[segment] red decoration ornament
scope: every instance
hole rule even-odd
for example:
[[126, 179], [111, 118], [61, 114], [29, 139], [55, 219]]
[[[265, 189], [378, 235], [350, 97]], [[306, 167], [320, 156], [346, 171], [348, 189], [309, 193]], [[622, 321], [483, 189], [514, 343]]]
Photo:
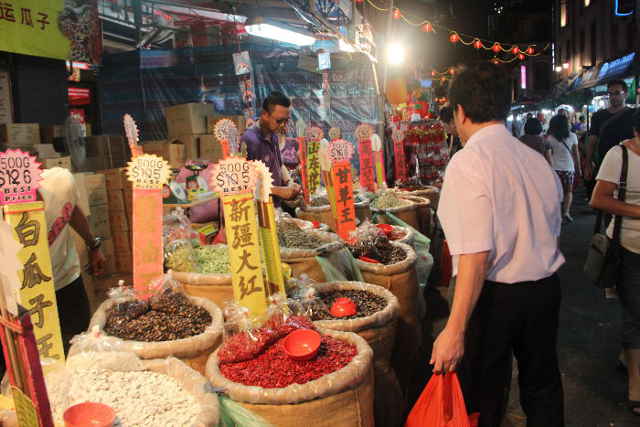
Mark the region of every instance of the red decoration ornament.
[[451, 33], [451, 34], [449, 37], [449, 41], [454, 44], [460, 41], [460, 37], [457, 33], [453, 32], [455, 33]]
[[518, 55], [516, 54], [520, 53], [520, 48], [518, 46], [514, 46], [511, 50], [511, 51], [514, 55]]
[[427, 22], [426, 23], [422, 25], [421, 30], [426, 33], [433, 32], [433, 27], [431, 23]]
[[531, 46], [526, 49], [526, 53], [529, 55], [533, 55], [535, 53], [535, 49]]
[[356, 0], [356, 3], [362, 3], [365, 1], [363, 0]]
[[473, 47], [476, 49], [481, 49], [483, 46], [482, 42], [480, 40], [476, 39], [473, 43]]
[[396, 8], [395, 8], [393, 12], [393, 19], [400, 19], [402, 15], [400, 9]]
[[454, 67], [452, 67], [449, 69], [449, 73], [452, 75], [454, 75], [456, 71]]
[[502, 50], [502, 46], [497, 42], [495, 42], [492, 47], [491, 50], [496, 53], [498, 53]]
[[432, 77], [436, 77], [436, 73], [437, 75], [436, 71], [432, 71], [431, 74]]
[[519, 60], [523, 61], [525, 59], [525, 55], [521, 53], [519, 53], [517, 57], [518, 57]]
[[500, 63], [498, 62], [500, 62], [498, 58], [493, 58], [491, 61], [492, 63], [496, 65]]

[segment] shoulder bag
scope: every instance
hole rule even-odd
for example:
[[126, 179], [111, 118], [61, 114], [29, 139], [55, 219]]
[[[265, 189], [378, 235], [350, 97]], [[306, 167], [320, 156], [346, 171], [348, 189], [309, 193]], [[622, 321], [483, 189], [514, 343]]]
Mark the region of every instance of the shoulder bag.
[[[620, 240], [622, 221], [622, 217], [618, 215], [613, 216], [614, 224], [613, 236], [610, 240], [606, 234], [606, 230], [602, 230], [604, 213], [600, 211], [597, 218], [593, 237], [592, 237], [586, 261], [584, 267], [584, 271], [589, 281], [598, 288], [614, 288], [618, 281], [622, 258]], [[625, 202], [628, 170], [628, 153], [627, 149], [624, 145], [620, 145], [622, 152], [622, 163], [617, 200]]]

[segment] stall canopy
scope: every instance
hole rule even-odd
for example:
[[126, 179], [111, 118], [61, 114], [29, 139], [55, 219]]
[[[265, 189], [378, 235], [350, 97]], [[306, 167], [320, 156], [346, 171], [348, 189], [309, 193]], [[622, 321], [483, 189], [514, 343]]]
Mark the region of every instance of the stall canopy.
[[104, 133], [121, 133], [122, 115], [129, 112], [140, 123], [143, 140], [166, 139], [167, 133], [163, 109], [172, 105], [194, 102], [210, 102], [218, 114], [237, 115], [242, 113], [242, 101], [238, 78], [235, 73], [232, 55], [239, 51], [249, 51], [254, 73], [256, 89], [257, 105], [273, 90], [281, 91], [292, 99], [294, 120], [323, 127], [327, 131], [330, 126], [339, 126], [343, 131], [343, 136], [352, 140], [351, 134], [360, 123], [378, 124], [383, 116], [378, 104], [374, 67], [368, 57], [362, 54], [332, 54], [332, 69], [324, 75], [317, 70], [317, 55], [278, 43], [245, 43], [240, 45], [169, 50], [142, 50], [105, 56], [100, 73]]

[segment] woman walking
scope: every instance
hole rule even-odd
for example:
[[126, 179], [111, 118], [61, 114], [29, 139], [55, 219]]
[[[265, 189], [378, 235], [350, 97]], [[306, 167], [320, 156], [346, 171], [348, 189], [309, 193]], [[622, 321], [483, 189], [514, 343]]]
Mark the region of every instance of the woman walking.
[[[596, 184], [591, 202], [592, 207], [613, 215], [622, 217], [622, 226], [620, 234], [620, 242], [622, 249], [622, 265], [620, 269], [620, 277], [617, 283], [618, 294], [623, 310], [623, 320], [622, 341], [628, 372], [628, 396], [630, 408], [635, 415], [640, 416], [640, 111], [633, 114], [634, 139], [624, 141], [621, 145], [613, 147], [605, 156], [596, 179]], [[628, 158], [628, 169], [626, 183], [626, 195], [623, 201], [618, 200], [618, 187], [620, 182], [623, 160], [623, 151], [626, 148]], [[611, 239], [613, 235], [613, 220], [606, 233]]]
[[551, 165], [560, 178], [563, 187], [564, 195], [562, 210], [564, 221], [573, 222], [570, 212], [573, 196], [573, 191], [576, 172], [581, 175], [581, 168], [579, 160], [578, 143], [577, 137], [574, 133], [570, 132], [568, 118], [563, 115], [556, 115], [550, 120], [547, 140], [551, 146], [552, 153], [551, 160]]
[[524, 127], [524, 135], [520, 137], [520, 141], [522, 142], [531, 148], [537, 151], [544, 156], [551, 165], [551, 147], [548, 141], [545, 140], [541, 135], [543, 132], [543, 127], [539, 120], [535, 118], [528, 118]]

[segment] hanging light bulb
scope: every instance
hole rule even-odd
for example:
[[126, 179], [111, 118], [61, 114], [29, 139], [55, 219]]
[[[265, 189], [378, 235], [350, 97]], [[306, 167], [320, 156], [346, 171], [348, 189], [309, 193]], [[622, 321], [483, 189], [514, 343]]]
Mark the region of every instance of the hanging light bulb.
[[430, 22], [426, 22], [426, 23], [422, 25], [421, 30], [426, 33], [434, 32], [433, 31], [433, 26]]
[[496, 65], [499, 64], [500, 61], [499, 60], [497, 57], [494, 57], [491, 61], [492, 63]]
[[400, 19], [402, 15], [401, 16], [401, 12], [399, 8], [395, 8], [393, 12], [393, 19]]
[[531, 46], [529, 46], [526, 50], [527, 55], [533, 55], [535, 53], [535, 49]]
[[460, 41], [460, 36], [455, 32], [454, 32], [450, 34], [449, 39], [450, 42], [455, 44], [456, 43]]
[[521, 61], [525, 60], [525, 55], [521, 53], [520, 52], [517, 56], [520, 61], [521, 59]]
[[518, 45], [512, 47], [511, 52], [515, 55], [519, 54], [520, 53], [520, 49]]
[[449, 72], [449, 74], [454, 75], [456, 71], [454, 67], [452, 67], [448, 70]]
[[473, 41], [473, 47], [476, 49], [481, 49], [483, 46], [482, 42], [479, 39], [475, 39], [477, 40]]
[[497, 42], [495, 42], [492, 47], [491, 49], [494, 53], [498, 53], [502, 50], [502, 46]]

